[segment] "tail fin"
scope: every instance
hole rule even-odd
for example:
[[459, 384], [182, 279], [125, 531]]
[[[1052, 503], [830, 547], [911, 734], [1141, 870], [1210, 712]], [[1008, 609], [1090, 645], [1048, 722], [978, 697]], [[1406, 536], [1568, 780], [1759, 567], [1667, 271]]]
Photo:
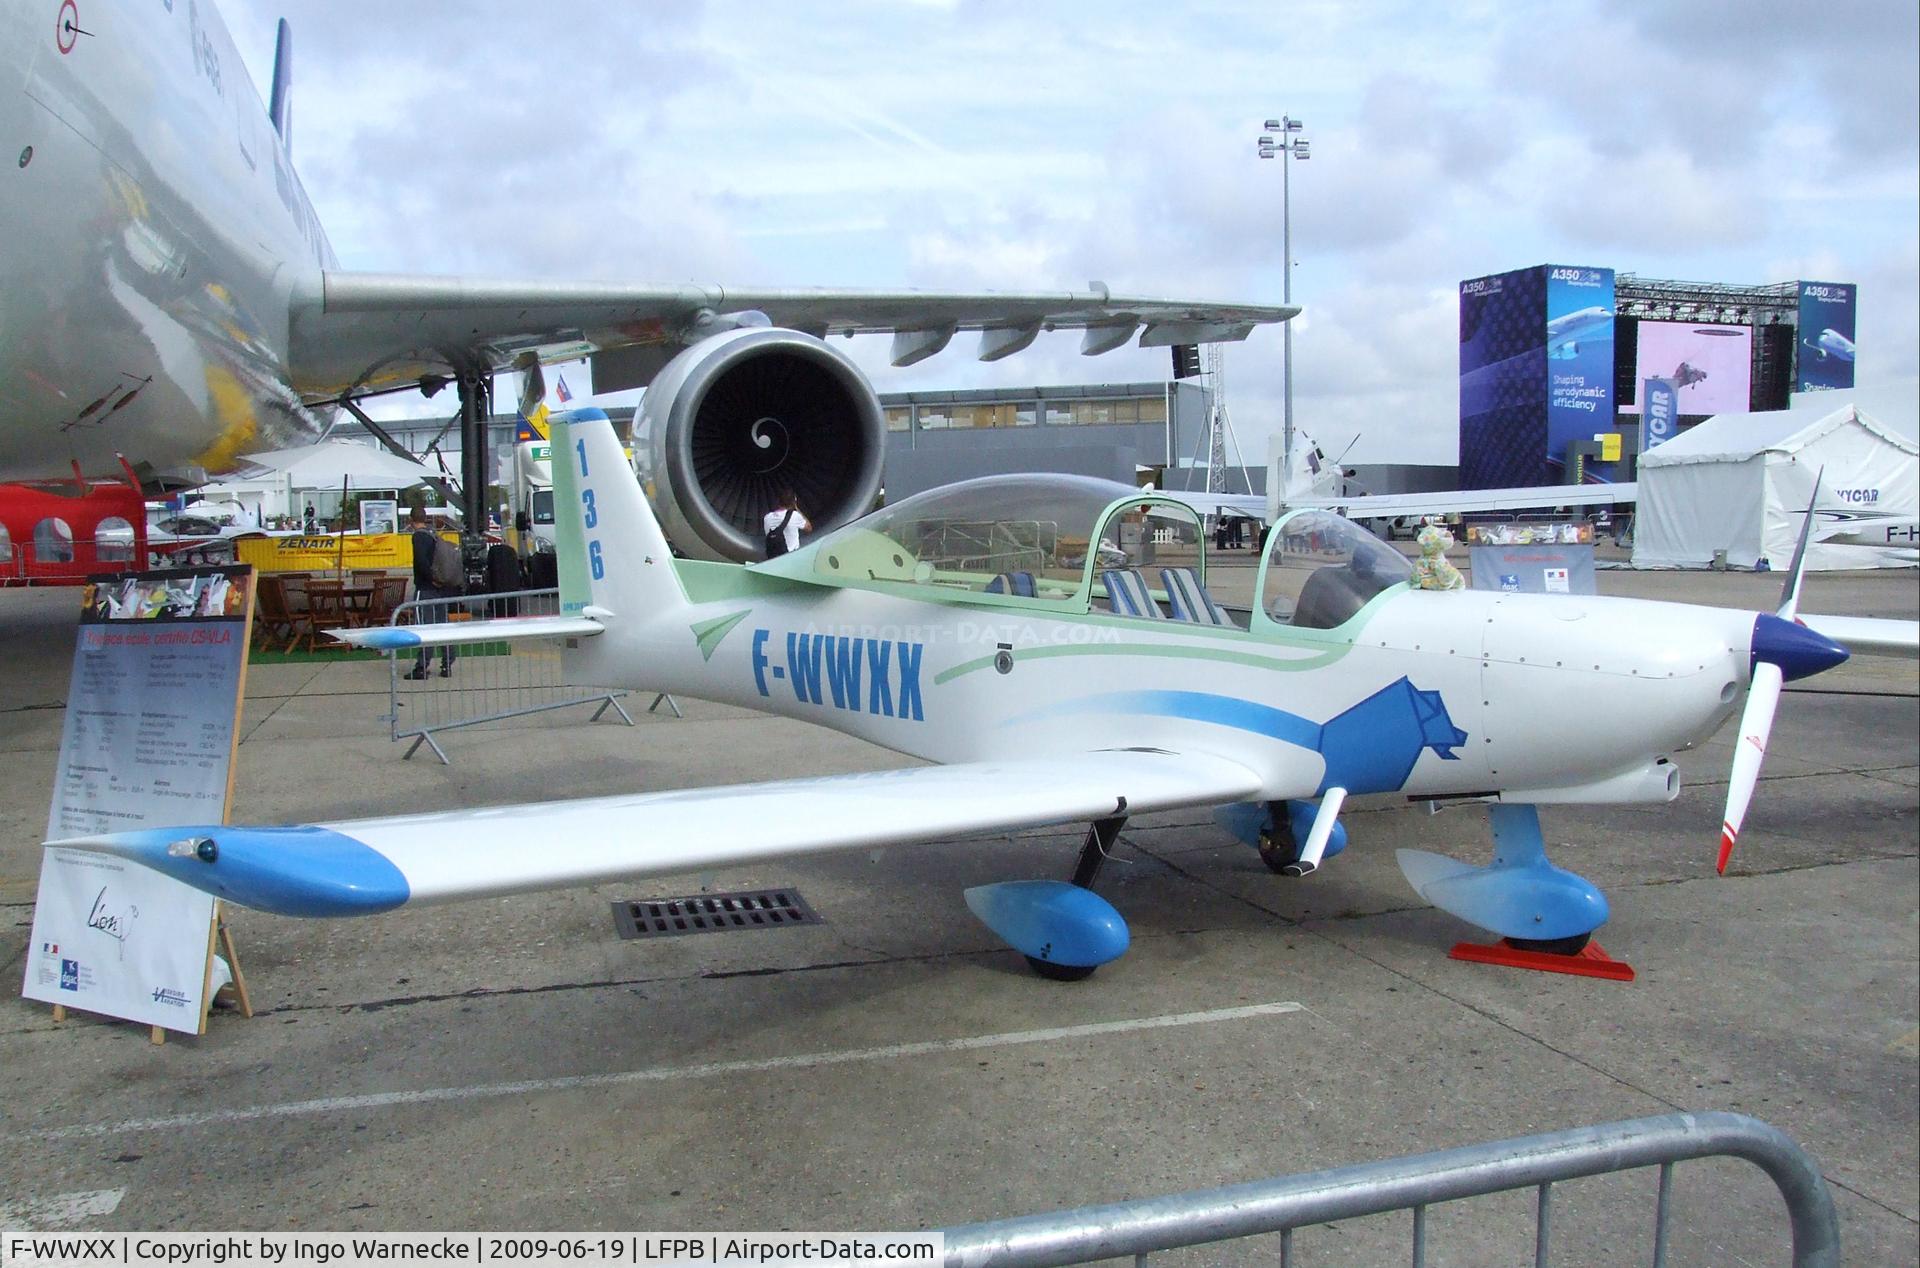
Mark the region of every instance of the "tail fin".
[[625, 618], [652, 617], [686, 602], [667, 543], [604, 410], [589, 408], [554, 416], [551, 436], [553, 447], [551, 462], [562, 615], [578, 616], [590, 605]]
[[290, 153], [291, 142], [292, 106], [291, 100], [292, 58], [290, 23], [284, 18], [280, 18], [277, 29], [276, 49], [269, 108], [270, 121], [281, 139], [282, 147]]

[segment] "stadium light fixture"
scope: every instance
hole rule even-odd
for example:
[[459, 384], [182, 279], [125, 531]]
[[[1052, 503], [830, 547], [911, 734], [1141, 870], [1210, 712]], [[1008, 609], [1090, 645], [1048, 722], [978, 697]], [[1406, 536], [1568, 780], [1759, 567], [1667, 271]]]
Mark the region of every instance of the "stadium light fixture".
[[[1307, 139], [1293, 135], [1303, 130], [1303, 122], [1288, 115], [1277, 120], [1268, 118], [1264, 125], [1265, 133], [1281, 133], [1279, 139], [1264, 134], [1257, 138], [1257, 152], [1260, 159], [1271, 159], [1277, 155], [1282, 158], [1283, 264], [1283, 304], [1290, 304], [1293, 262], [1290, 239], [1290, 158], [1309, 159], [1310, 147]], [[1292, 321], [1283, 323], [1283, 390], [1282, 483], [1290, 478], [1293, 470], [1291, 456], [1293, 436], [1291, 365]]]

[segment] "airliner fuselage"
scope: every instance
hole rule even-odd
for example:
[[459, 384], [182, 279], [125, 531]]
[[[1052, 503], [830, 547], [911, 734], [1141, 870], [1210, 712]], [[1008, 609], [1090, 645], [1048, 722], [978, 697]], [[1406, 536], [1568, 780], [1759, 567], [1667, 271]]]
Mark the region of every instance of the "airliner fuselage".
[[242, 60], [210, 2], [157, 0], [111, 5], [92, 0], [52, 4], [7, 0], [0, 4], [0, 130], [9, 189], [0, 203], [0, 478], [115, 469], [121, 453], [147, 474], [197, 466], [225, 467], [237, 454], [310, 439], [318, 423], [288, 388], [289, 295], [334, 263], [332, 252]]

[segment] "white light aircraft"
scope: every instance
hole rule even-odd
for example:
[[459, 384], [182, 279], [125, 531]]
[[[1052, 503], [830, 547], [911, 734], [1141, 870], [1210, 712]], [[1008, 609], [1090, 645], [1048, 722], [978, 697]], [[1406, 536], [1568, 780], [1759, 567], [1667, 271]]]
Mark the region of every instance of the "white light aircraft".
[[[1082, 352], [1244, 339], [1256, 325], [1286, 320], [1294, 307], [1121, 297], [1097, 282], [1084, 291], [1020, 294], [664, 286], [374, 274], [342, 270], [291, 162], [291, 38], [282, 21], [269, 104], [263, 105], [211, 0], [101, 4], [0, 0], [0, 134], [8, 143], [0, 238], [0, 479], [119, 469], [119, 454], [150, 484], [232, 468], [239, 455], [313, 441], [336, 406], [379, 391], [455, 384], [474, 432], [488, 414], [493, 372], [592, 355], [597, 390], [648, 387], [650, 433], [634, 438], [669, 497], [661, 503], [677, 547], [705, 559], [758, 557], [760, 519], [783, 485], [796, 491], [816, 526], [833, 527], [869, 510], [879, 487], [885, 435], [882, 407], [863, 373], [825, 340], [831, 334], [892, 332], [892, 361], [905, 366], [940, 352], [959, 331], [977, 332], [983, 361], [1019, 353], [1046, 330], [1083, 330]], [[470, 443], [462, 479], [472, 497], [485, 482], [483, 446]]]
[[[1849, 653], [1798, 613], [1799, 556], [1777, 613], [1754, 613], [1613, 598], [1413, 589], [1405, 558], [1328, 511], [1294, 511], [1270, 535], [1252, 610], [1229, 614], [1207, 591], [1202, 527], [1190, 509], [1156, 494], [1077, 476], [1012, 476], [965, 482], [904, 499], [781, 558], [748, 567], [675, 558], [603, 412], [584, 411], [555, 425], [553, 470], [561, 568], [561, 616], [346, 632], [348, 642], [398, 651], [475, 639], [565, 634], [570, 677], [698, 696], [816, 723], [940, 765], [876, 773], [279, 827], [194, 825], [74, 838], [49, 845], [125, 856], [236, 903], [295, 916], [351, 916], [413, 905], [760, 863], [774, 858], [1080, 821], [1092, 824], [1071, 881], [1015, 877], [966, 892], [975, 914], [1046, 976], [1081, 977], [1126, 950], [1126, 922], [1091, 886], [1129, 815], [1207, 805], [1277, 871], [1306, 875], [1346, 845], [1341, 805], [1359, 793], [1487, 804], [1497, 847], [1489, 866], [1403, 850], [1402, 871], [1437, 906], [1531, 949], [1572, 953], [1608, 918], [1607, 900], [1592, 883], [1548, 863], [1536, 813], [1540, 805], [1671, 801], [1680, 786], [1672, 756], [1714, 733], [1746, 697], [1718, 860], [1723, 871], [1754, 789], [1782, 683], [1840, 663]], [[1851, 620], [1832, 627], [1856, 648], [1913, 653], [1913, 623]]]

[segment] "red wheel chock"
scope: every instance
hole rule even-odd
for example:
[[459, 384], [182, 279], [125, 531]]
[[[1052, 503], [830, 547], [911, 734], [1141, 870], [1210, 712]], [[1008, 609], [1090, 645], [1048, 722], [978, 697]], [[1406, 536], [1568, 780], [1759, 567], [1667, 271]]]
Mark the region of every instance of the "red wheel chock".
[[1596, 941], [1576, 954], [1566, 955], [1519, 949], [1503, 939], [1495, 944], [1458, 943], [1450, 950], [1450, 959], [1627, 982], [1635, 980], [1635, 971], [1628, 963], [1611, 958]]

